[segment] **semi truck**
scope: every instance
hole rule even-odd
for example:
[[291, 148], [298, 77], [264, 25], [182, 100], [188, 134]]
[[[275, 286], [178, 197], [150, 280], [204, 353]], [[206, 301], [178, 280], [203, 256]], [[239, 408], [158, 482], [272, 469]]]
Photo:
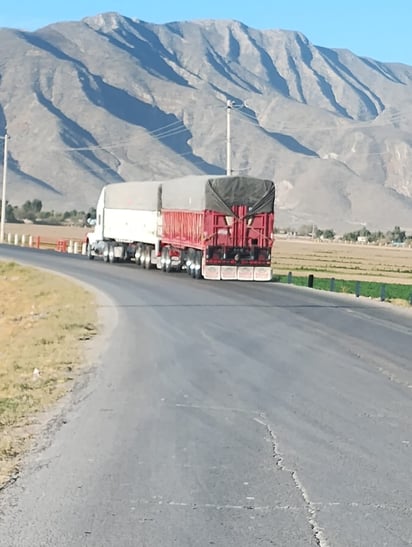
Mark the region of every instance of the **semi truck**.
[[274, 238], [274, 211], [275, 187], [273, 181], [247, 176], [230, 176], [196, 175], [160, 181], [123, 182], [106, 185], [102, 190], [96, 206], [95, 230], [87, 235], [87, 254], [91, 260], [98, 256], [106, 262], [130, 261], [146, 269], [156, 268], [165, 272], [182, 271], [197, 279], [267, 281], [272, 278], [271, 257]]

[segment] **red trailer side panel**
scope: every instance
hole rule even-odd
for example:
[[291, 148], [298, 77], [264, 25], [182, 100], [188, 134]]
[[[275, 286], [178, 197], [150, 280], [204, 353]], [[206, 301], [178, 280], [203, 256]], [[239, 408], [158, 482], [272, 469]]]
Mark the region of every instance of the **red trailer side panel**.
[[232, 207], [236, 216], [225, 216], [224, 214], [208, 210], [199, 212], [162, 210], [162, 243], [179, 248], [193, 248], [202, 250], [209, 246], [240, 247], [256, 246], [261, 247], [270, 247], [272, 243], [272, 237], [274, 217], [273, 213], [261, 213], [248, 218], [246, 207], [240, 206]]
[[184, 211], [162, 210], [162, 244], [166, 244], [178, 248], [188, 248], [203, 249], [205, 244], [204, 242], [205, 222], [205, 211], [198, 212], [188, 211]]

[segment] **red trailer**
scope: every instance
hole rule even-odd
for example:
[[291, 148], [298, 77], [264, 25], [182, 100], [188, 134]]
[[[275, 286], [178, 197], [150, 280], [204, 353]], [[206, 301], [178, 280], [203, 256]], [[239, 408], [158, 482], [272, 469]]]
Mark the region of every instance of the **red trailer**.
[[271, 254], [273, 242], [275, 188], [273, 182], [252, 177], [224, 176], [219, 177], [201, 176], [181, 179], [162, 184], [161, 234], [160, 265], [163, 270], [184, 269], [193, 277], [210, 279], [267, 281], [271, 279]]

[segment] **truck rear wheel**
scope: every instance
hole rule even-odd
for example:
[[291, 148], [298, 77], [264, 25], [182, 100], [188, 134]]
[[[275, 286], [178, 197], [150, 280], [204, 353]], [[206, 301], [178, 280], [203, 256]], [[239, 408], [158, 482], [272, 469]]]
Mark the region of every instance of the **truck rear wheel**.
[[161, 270], [164, 272], [166, 272], [166, 247], [163, 247], [161, 251]]
[[115, 256], [114, 247], [113, 245], [109, 245], [108, 250], [108, 260], [110, 264], [112, 264], [116, 261]]
[[170, 273], [172, 268], [171, 265], [172, 264], [171, 262], [170, 249], [166, 249], [165, 254], [165, 270], [163, 270], [167, 273]]
[[94, 254], [93, 256], [92, 251], [91, 244], [89, 243], [87, 243], [87, 256], [89, 260], [93, 260], [94, 258]]
[[148, 245], [144, 247], [143, 263], [144, 268], [148, 270], [152, 268], [151, 259], [151, 247]]
[[186, 261], [186, 272], [188, 275], [193, 277], [193, 276], [194, 256], [195, 252], [193, 249], [189, 249], [187, 252]]
[[194, 272], [193, 277], [196, 279], [201, 279], [202, 277], [202, 273], [201, 269], [202, 265], [202, 252], [200, 251], [196, 251], [195, 254], [195, 258], [193, 272]]
[[135, 253], [134, 258], [135, 256], [135, 263], [137, 266], [141, 266], [142, 264], [143, 252], [143, 248], [141, 244], [138, 244], [136, 247]]
[[104, 245], [102, 256], [103, 254], [103, 262], [108, 263], [109, 259], [109, 249], [107, 244]]

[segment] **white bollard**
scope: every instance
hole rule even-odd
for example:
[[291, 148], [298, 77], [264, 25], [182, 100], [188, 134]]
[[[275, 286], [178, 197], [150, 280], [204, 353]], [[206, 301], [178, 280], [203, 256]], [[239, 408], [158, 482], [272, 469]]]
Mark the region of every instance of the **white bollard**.
[[67, 250], [68, 253], [73, 253], [73, 241], [71, 240], [70, 239], [69, 244]]
[[78, 254], [78, 242], [76, 242], [78, 241], [74, 242], [74, 246], [73, 250], [74, 254]]
[[7, 243], [10, 244], [12, 243], [12, 235], [13, 234], [9, 233], [7, 235]]
[[14, 245], [18, 245], [19, 241], [19, 237], [18, 234], [15, 234], [14, 237]]
[[86, 255], [87, 253], [87, 245], [84, 241], [82, 244], [82, 255]]
[[30, 235], [29, 238], [29, 247], [33, 247], [33, 236]]
[[26, 236], [23, 234], [21, 238], [21, 246], [24, 247], [26, 243]]

